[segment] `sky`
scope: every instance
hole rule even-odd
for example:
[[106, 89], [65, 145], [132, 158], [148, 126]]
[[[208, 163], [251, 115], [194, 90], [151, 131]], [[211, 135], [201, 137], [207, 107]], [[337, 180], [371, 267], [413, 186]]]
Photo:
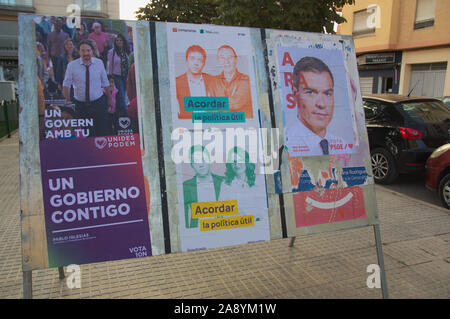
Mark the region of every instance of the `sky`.
[[125, 20], [136, 20], [134, 13], [139, 7], [144, 7], [148, 2], [149, 4], [150, 0], [120, 0], [120, 19]]

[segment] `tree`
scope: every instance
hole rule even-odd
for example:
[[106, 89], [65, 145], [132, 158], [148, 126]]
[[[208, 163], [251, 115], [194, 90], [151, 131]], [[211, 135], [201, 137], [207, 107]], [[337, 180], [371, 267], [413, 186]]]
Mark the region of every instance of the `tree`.
[[200, 23], [210, 23], [222, 25], [227, 25], [294, 30], [314, 32], [323, 32], [324, 28], [329, 33], [333, 33], [334, 22], [339, 23], [345, 22], [345, 19], [337, 14], [336, 8], [342, 7], [346, 4], [354, 4], [356, 0], [281, 0], [277, 1], [269, 0], [153, 0], [145, 7], [137, 10], [137, 19], [143, 20]]
[[145, 7], [139, 8], [136, 12], [136, 16], [138, 20], [160, 21], [192, 23], [211, 23], [212, 19], [217, 16], [215, 0], [151, 0]]

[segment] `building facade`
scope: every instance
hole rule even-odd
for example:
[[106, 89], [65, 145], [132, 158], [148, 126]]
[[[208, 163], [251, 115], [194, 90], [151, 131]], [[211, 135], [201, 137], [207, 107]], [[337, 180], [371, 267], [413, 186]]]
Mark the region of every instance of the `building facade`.
[[119, 0], [57, 0], [0, 0], [0, 81], [18, 81], [18, 14], [23, 13], [27, 13], [47, 16], [50, 22], [51, 17], [64, 16], [70, 16], [69, 5], [74, 4], [78, 5], [81, 11], [81, 15], [95, 19], [119, 19]]
[[450, 73], [448, 69], [450, 60], [450, 0], [358, 0], [355, 5], [346, 5], [342, 10], [343, 17], [348, 21], [339, 26], [338, 33], [343, 34], [353, 35], [357, 57], [362, 94], [377, 93], [394, 93], [419, 96], [438, 97], [450, 95]]

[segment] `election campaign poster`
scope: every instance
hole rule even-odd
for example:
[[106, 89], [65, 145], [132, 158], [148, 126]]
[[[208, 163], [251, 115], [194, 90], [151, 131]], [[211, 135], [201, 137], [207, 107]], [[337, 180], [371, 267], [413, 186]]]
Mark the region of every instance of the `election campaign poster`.
[[281, 88], [283, 110], [285, 121], [285, 140], [291, 157], [318, 156], [322, 155], [354, 153], [358, 141], [355, 131], [349, 90], [347, 82], [341, 43], [337, 42], [327, 47], [299, 47], [277, 46], [277, 54], [279, 70], [278, 74]]
[[[182, 252], [264, 241], [276, 238], [365, 226], [378, 223], [367, 133], [365, 125], [354, 47], [350, 37], [289, 31], [193, 24], [153, 22], [129, 22], [118, 20], [83, 18], [72, 29], [64, 18], [22, 15], [20, 19], [20, 55], [24, 70], [21, 80], [21, 101], [32, 108], [21, 111], [21, 192], [23, 265], [26, 270], [149, 256], [165, 253]], [[45, 32], [46, 21], [51, 25], [50, 32]]]
[[266, 182], [263, 167], [258, 159], [258, 152], [261, 148], [261, 138], [257, 133], [260, 124], [252, 46], [249, 29], [244, 28], [167, 23], [167, 39], [173, 128], [177, 132], [174, 140], [176, 150], [172, 155], [176, 168], [179, 210], [180, 247], [182, 251], [205, 249], [261, 241], [270, 239]]
[[182, 251], [205, 249], [261, 241], [270, 239], [269, 220], [268, 220], [266, 188], [264, 175], [259, 174], [260, 166], [255, 163], [251, 162], [248, 151], [237, 146], [228, 150], [228, 163], [212, 163], [208, 149], [201, 145], [194, 145], [189, 152], [193, 162], [180, 164], [181, 170], [182, 184], [178, 184], [180, 190], [178, 195], [180, 206], [180, 231]]
[[136, 92], [136, 77], [133, 60], [133, 24], [122, 21], [81, 19], [80, 24], [70, 31], [64, 30], [64, 18], [57, 18], [53, 23], [54, 31], [48, 34], [41, 34], [36, 23], [38, 78], [39, 146], [49, 267], [149, 256], [152, 255], [150, 241], [146, 189], [143, 176]]
[[227, 27], [204, 25], [167, 23], [167, 40], [173, 122], [176, 126], [190, 128], [195, 121], [203, 123], [204, 127], [211, 127], [226, 128], [233, 124], [258, 125], [258, 113], [254, 65], [252, 60], [253, 54], [249, 28]]
[[[374, 203], [373, 192], [373, 179], [371, 175], [370, 157], [362, 107], [355, 83], [355, 71], [352, 67], [353, 60], [352, 47], [338, 36], [310, 34], [284, 31], [270, 31], [267, 41], [269, 60], [273, 65], [273, 71], [271, 78], [274, 84], [276, 113], [281, 115], [279, 123], [283, 128], [284, 140], [284, 161], [280, 173], [275, 176], [277, 187], [276, 191], [285, 194], [285, 202], [287, 210], [288, 233], [293, 234], [309, 233], [340, 229], [374, 222], [377, 210], [369, 203]], [[280, 184], [282, 174], [283, 185]]]

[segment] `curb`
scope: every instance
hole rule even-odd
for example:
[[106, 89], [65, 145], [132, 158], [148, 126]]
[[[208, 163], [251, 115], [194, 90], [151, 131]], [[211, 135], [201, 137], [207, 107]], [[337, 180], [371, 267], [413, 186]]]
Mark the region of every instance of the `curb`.
[[393, 190], [383, 188], [381, 185], [376, 185], [375, 183], [375, 190], [376, 192], [378, 188], [382, 191], [390, 193], [397, 196], [402, 197], [406, 199], [422, 205], [428, 206], [428, 207], [442, 211], [448, 214], [450, 214], [450, 210], [448, 210], [443, 207], [432, 204], [429, 203], [404, 194]]

